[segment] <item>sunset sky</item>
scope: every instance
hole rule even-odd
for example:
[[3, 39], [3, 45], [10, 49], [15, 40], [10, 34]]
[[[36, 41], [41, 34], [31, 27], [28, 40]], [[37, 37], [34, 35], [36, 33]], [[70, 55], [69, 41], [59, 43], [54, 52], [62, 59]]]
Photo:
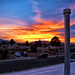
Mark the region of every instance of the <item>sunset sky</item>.
[[50, 41], [54, 36], [58, 36], [61, 41], [64, 42], [64, 22], [63, 9], [66, 8], [71, 8], [72, 11], [71, 16], [70, 28], [71, 34], [71, 42], [74, 43], [75, 43], [75, 0], [0, 0], [0, 39], [3, 39], [8, 40], [13, 39], [18, 42], [25, 42], [27, 40], [31, 42], [31, 41], [40, 40], [38, 39], [43, 40]]

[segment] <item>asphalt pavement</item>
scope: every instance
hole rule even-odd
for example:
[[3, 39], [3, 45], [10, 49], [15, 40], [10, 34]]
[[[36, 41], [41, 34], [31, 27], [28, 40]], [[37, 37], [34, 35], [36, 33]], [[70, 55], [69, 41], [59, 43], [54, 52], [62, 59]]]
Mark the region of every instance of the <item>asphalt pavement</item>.
[[61, 63], [65, 62], [64, 61], [63, 57], [50, 57], [52, 58], [39, 59], [16, 59], [5, 61], [0, 61], [0, 73], [10, 72], [14, 71], [18, 71], [32, 68], [40, 67], [44, 66], [57, 64]]
[[[37, 68], [26, 70], [17, 72], [5, 73], [0, 75], [64, 75], [64, 64], [58, 64], [56, 65], [48, 66]], [[71, 64], [70, 75], [75, 75], [75, 62], [72, 62]]]

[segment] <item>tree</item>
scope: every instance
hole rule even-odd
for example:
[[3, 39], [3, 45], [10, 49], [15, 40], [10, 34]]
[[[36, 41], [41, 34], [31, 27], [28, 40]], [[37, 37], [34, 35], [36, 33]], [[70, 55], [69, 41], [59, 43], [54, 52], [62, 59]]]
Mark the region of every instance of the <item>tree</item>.
[[60, 43], [59, 37], [55, 36], [51, 39], [50, 45], [51, 44], [53, 46], [60, 46], [61, 42]]
[[9, 43], [12, 45], [16, 43], [12, 38]]
[[30, 46], [31, 51], [33, 52], [37, 52], [37, 47], [41, 47], [42, 45], [41, 41], [39, 40], [40, 41], [35, 41], [35, 43]]
[[21, 43], [17, 43], [18, 46], [21, 46]]
[[30, 46], [31, 52], [37, 52], [37, 46], [36, 48], [35, 44], [33, 44]]
[[2, 46], [1, 42], [0, 45], [1, 46]]
[[8, 50], [7, 52], [7, 50], [3, 50], [1, 55], [2, 57], [2, 59], [6, 59], [7, 57]]
[[2, 59], [6, 59], [7, 58], [8, 50], [6, 49], [4, 50], [0, 48], [0, 52], [1, 56], [0, 58]]
[[6, 44], [6, 42], [4, 41], [2, 41], [2, 44]]
[[25, 46], [29, 46], [29, 42], [27, 40], [25, 43]]
[[34, 43], [36, 47], [41, 47], [42, 45], [41, 41], [39, 40], [40, 41], [35, 41], [35, 43]]

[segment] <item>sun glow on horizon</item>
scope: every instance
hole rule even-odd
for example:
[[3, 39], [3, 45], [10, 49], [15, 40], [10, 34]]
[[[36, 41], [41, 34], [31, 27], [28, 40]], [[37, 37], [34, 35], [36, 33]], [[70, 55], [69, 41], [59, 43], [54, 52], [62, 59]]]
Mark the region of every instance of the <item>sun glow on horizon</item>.
[[[0, 25], [1, 26], [0, 29], [0, 35], [1, 33], [0, 38], [5, 39], [13, 39], [18, 42], [24, 42], [28, 40], [30, 42], [40, 40], [38, 39], [43, 40], [50, 41], [54, 36], [58, 36], [60, 40], [60, 41], [64, 42], [64, 35], [63, 37], [64, 32], [60, 32], [61, 29], [64, 29], [64, 22], [62, 21], [60, 21], [56, 23], [52, 21], [48, 20], [44, 20], [39, 18], [37, 18], [41, 21], [36, 24], [34, 24], [36, 23], [32, 24], [32, 27], [28, 27], [23, 25], [22, 26], [16, 25], [16, 22], [12, 27], [12, 25], [8, 26], [7, 27], [5, 23], [1, 24]], [[75, 42], [74, 40], [75, 38], [72, 39], [71, 37], [71, 42]], [[20, 22], [21, 22], [25, 23], [23, 21], [18, 21], [17, 20], [18, 24], [20, 23], [21, 24]], [[14, 20], [15, 22], [17, 21], [16, 20]]]
[[[1, 6], [0, 11], [0, 39], [10, 40], [13, 39], [17, 42], [24, 42], [28, 40], [29, 42], [36, 41], [40, 40], [51, 41], [51, 40], [54, 36], [58, 36], [61, 42], [64, 42], [64, 22], [63, 9], [67, 7], [67, 3], [68, 4], [70, 3], [70, 7], [72, 11], [71, 18], [70, 27], [71, 25], [71, 42], [75, 43], [75, 12], [74, 14], [75, 10], [75, 4], [74, 4], [68, 1], [63, 1], [57, 0], [59, 1], [47, 0], [48, 1], [44, 0], [18, 0], [20, 1], [16, 0], [0, 0], [1, 5], [0, 6]], [[59, 4], [56, 3], [58, 2]]]

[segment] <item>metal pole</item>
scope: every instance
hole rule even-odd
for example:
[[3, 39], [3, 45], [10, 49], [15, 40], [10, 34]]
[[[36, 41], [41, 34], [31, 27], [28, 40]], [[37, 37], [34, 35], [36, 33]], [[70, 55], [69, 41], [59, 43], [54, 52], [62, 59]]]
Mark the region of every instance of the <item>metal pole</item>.
[[64, 18], [65, 30], [65, 54], [64, 58], [65, 62], [64, 60], [65, 63], [64, 66], [64, 75], [70, 75], [70, 19], [71, 9], [64, 9], [63, 14], [64, 14]]

